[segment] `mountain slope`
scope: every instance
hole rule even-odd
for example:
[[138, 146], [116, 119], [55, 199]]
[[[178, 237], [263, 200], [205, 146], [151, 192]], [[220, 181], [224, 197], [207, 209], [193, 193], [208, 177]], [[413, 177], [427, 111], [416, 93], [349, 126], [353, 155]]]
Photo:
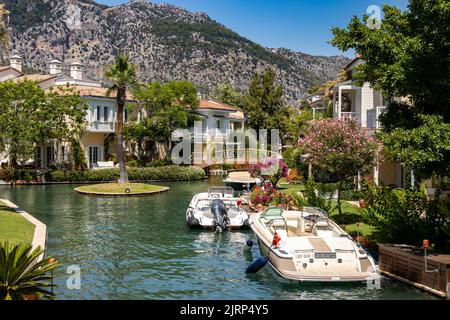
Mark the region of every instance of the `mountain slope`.
[[[254, 72], [270, 67], [275, 69], [286, 91], [285, 96], [286, 100], [293, 103], [306, 93], [306, 88], [335, 77], [337, 69], [341, 69], [349, 60], [342, 57], [316, 57], [283, 49], [267, 49], [241, 36], [213, 20], [203, 13], [192, 13], [172, 5], [151, 3], [145, 0], [135, 0], [123, 5], [112, 7], [101, 5], [89, 0], [4, 0], [10, 13], [10, 20], [13, 30], [13, 49], [24, 57], [25, 64], [29, 67], [43, 71], [47, 69], [47, 62], [55, 57], [61, 60], [81, 60], [86, 66], [87, 75], [94, 79], [102, 79], [104, 66], [112, 62], [117, 51], [129, 52], [133, 60], [139, 67], [141, 80], [157, 80], [186, 79], [195, 83], [204, 91], [221, 82], [227, 81], [244, 90]], [[81, 10], [81, 29], [70, 29], [66, 22], [71, 5], [75, 3]], [[4, 52], [2, 59], [7, 58]]]

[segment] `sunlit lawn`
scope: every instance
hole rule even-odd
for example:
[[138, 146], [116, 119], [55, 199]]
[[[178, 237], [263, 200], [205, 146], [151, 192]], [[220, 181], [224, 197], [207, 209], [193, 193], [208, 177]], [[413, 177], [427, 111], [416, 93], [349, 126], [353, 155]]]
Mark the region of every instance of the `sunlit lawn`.
[[35, 226], [20, 215], [8, 207], [2, 202], [0, 200], [0, 244], [7, 241], [11, 243], [16, 244], [22, 243], [31, 244], [33, 239]]
[[149, 193], [163, 191], [167, 189], [166, 187], [152, 185], [140, 183], [127, 183], [123, 184], [113, 183], [107, 183], [103, 184], [91, 185], [83, 186], [76, 189], [83, 192], [93, 193], [93, 194], [97, 193], [112, 194], [127, 194], [128, 189], [131, 195], [135, 194], [144, 193]]

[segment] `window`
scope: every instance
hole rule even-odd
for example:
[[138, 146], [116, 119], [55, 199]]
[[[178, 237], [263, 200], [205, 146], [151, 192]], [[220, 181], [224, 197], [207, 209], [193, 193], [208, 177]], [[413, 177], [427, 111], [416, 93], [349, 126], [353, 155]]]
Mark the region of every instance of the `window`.
[[124, 122], [128, 122], [128, 110], [126, 109], [124, 109]]
[[217, 120], [216, 123], [216, 127], [217, 129], [221, 129], [221, 120]]
[[101, 121], [101, 107], [99, 106], [97, 106], [96, 111], [96, 120], [97, 122]]
[[67, 162], [68, 158], [67, 160], [67, 148], [66, 146], [62, 146], [61, 149], [61, 161], [63, 162]]
[[109, 121], [109, 109], [108, 107], [104, 107], [103, 120], [105, 122]]
[[98, 163], [99, 159], [99, 147], [97, 146], [90, 146], [88, 150], [89, 150], [89, 164], [90, 168], [92, 168], [94, 164]]
[[55, 162], [55, 158], [54, 147], [49, 146], [49, 147], [46, 148], [47, 154], [46, 153], [47, 159], [46, 157], [47, 162], [47, 166]]
[[41, 167], [42, 163], [42, 160], [41, 147], [39, 146], [35, 148], [35, 162], [37, 167]]

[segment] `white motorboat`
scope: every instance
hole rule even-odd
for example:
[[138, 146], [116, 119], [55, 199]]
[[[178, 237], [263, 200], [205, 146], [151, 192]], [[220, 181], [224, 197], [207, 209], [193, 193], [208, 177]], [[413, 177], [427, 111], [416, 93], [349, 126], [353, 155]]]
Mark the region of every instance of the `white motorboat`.
[[251, 190], [255, 185], [261, 183], [260, 179], [256, 178], [253, 178], [249, 172], [231, 172], [226, 179], [223, 180], [224, 184], [236, 190]]
[[211, 187], [208, 192], [198, 194], [194, 196], [186, 212], [186, 219], [187, 223], [190, 228], [201, 228], [215, 230], [220, 230], [241, 229], [249, 227], [249, 217], [246, 211], [241, 208], [242, 200], [239, 198], [234, 197], [234, 190], [229, 187]]
[[250, 225], [257, 237], [263, 257], [255, 261], [253, 265], [249, 267], [248, 272], [256, 272], [264, 265], [268, 263], [280, 277], [288, 280], [320, 282], [353, 282], [374, 281], [380, 278], [378, 270], [372, 257], [320, 209], [306, 207], [301, 211], [290, 211], [275, 207], [271, 207], [262, 212], [251, 214]]

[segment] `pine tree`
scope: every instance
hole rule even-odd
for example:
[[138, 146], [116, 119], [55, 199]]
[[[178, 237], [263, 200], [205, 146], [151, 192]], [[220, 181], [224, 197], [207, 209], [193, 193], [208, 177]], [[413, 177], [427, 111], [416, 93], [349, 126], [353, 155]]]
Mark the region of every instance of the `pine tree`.
[[277, 83], [276, 74], [272, 69], [267, 69], [263, 74], [257, 73], [253, 75], [249, 89], [243, 100], [243, 110], [247, 113], [249, 126], [256, 130], [265, 129], [278, 129], [283, 130], [285, 121], [289, 114], [287, 106], [283, 102], [283, 87]]

